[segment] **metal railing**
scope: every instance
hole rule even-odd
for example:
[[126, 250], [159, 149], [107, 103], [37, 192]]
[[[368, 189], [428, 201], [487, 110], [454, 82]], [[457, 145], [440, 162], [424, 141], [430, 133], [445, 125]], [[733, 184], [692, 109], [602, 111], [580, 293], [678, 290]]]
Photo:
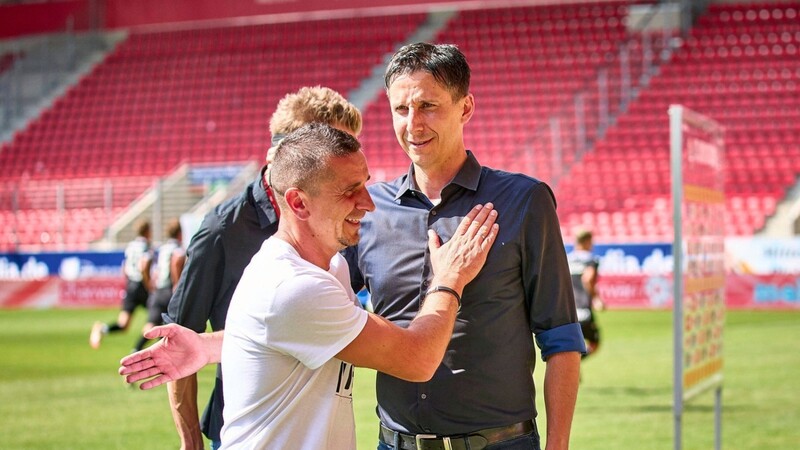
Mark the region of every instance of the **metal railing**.
[[605, 55], [606, 61], [573, 97], [562, 105], [540, 125], [528, 143], [521, 151], [528, 156], [520, 159], [530, 161], [529, 172], [551, 184], [555, 189], [563, 176], [568, 173], [573, 164], [577, 162], [601, 140], [620, 115], [627, 111], [631, 103], [648, 84], [661, 65], [668, 60], [681, 41], [677, 39], [681, 28], [682, 5], [670, 2], [663, 2], [657, 4], [640, 6], [650, 9], [639, 14], [639, 19], [632, 23], [629, 15], [629, 38], [618, 46], [616, 50]]
[[90, 69], [93, 63], [120, 38], [116, 35], [105, 35], [97, 32], [73, 33], [68, 28], [66, 32], [0, 41], [0, 57], [5, 55], [5, 60], [9, 62], [0, 73], [0, 142], [10, 139], [14, 130], [21, 128], [32, 118], [36, 116], [73, 83], [77, 80], [80, 74]]

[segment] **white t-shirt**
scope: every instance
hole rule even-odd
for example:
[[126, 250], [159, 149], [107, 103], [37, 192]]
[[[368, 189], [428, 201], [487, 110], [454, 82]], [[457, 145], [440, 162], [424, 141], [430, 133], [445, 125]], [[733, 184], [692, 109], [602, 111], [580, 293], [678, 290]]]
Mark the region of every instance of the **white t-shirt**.
[[355, 428], [352, 404], [353, 366], [333, 357], [356, 338], [366, 324], [368, 313], [359, 307], [349, 283], [349, 269], [343, 257], [336, 253], [327, 272], [305, 260], [285, 241], [272, 237], [265, 242], [245, 270], [231, 301], [227, 317], [222, 352], [225, 408], [221, 440], [223, 449], [356, 449]]

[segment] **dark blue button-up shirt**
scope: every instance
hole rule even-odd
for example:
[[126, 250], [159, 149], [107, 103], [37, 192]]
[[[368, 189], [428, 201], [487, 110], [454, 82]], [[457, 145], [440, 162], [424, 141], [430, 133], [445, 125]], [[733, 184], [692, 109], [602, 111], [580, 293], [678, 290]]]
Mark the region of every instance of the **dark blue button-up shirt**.
[[535, 359], [533, 332], [544, 359], [554, 353], [568, 351], [584, 352], [584, 342], [577, 322], [569, 272], [552, 193], [547, 185], [530, 177], [482, 167], [469, 151], [468, 159], [455, 178], [442, 190], [440, 203], [435, 206], [413, 184], [413, 165], [408, 174], [388, 183], [378, 183], [368, 187], [377, 208], [362, 220], [360, 244], [346, 250], [354, 291], [366, 286], [370, 292], [375, 312], [402, 326], [407, 326], [417, 313], [421, 296], [428, 288], [431, 271], [426, 232], [434, 229], [444, 242], [450, 239], [463, 217], [476, 205], [492, 201], [498, 213], [499, 234], [480, 273], [463, 291], [463, 307], [458, 314], [452, 338], [442, 363], [432, 379], [424, 383], [406, 382], [382, 373], [377, 374], [378, 414], [385, 424], [398, 431], [452, 435], [519, 422], [536, 416], [532, 373]]

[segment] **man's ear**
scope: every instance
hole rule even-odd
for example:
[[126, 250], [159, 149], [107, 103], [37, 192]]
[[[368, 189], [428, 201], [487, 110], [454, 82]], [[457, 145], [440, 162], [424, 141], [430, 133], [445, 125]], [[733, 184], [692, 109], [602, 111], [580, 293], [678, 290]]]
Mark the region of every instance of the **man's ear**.
[[307, 220], [309, 213], [307, 206], [307, 198], [305, 193], [301, 189], [295, 188], [291, 188], [286, 191], [285, 198], [289, 209], [299, 220]]
[[470, 120], [474, 113], [475, 109], [475, 105], [474, 96], [470, 93], [468, 93], [464, 100], [464, 104], [461, 119], [462, 124], [466, 124]]

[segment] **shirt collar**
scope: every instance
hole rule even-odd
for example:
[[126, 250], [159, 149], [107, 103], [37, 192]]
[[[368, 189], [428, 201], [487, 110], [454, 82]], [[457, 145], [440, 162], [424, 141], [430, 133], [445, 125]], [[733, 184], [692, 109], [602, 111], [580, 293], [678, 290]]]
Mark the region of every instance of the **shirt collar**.
[[258, 206], [259, 220], [261, 227], [264, 228], [278, 221], [278, 216], [266, 191], [266, 184], [264, 181], [264, 176], [267, 166], [264, 166], [261, 170], [257, 181], [253, 187], [253, 198]]
[[[482, 167], [470, 150], [467, 150], [467, 159], [451, 182], [447, 185], [454, 184], [473, 191], [477, 191], [479, 184]], [[399, 186], [394, 200], [398, 200], [404, 195], [409, 192], [420, 192], [414, 180], [414, 166], [411, 164], [407, 173], [403, 178]]]

